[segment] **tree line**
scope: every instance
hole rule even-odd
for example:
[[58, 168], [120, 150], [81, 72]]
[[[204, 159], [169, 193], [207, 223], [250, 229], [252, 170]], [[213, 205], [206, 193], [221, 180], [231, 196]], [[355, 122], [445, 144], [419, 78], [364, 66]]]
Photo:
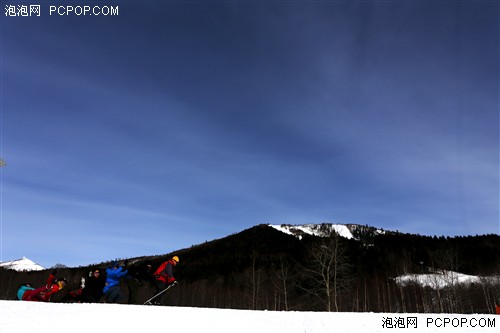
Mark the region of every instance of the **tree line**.
[[[301, 239], [285, 234], [265, 225], [260, 225], [230, 236], [174, 252], [182, 259], [175, 272], [180, 285], [172, 289], [164, 299], [164, 305], [263, 310], [298, 311], [410, 312], [433, 313], [494, 313], [495, 305], [500, 303], [500, 236], [492, 235], [457, 237], [433, 237], [395, 233], [376, 234], [371, 228], [362, 229], [355, 235], [357, 239], [346, 239], [333, 232], [328, 238], [304, 235]], [[480, 280], [472, 284], [461, 284], [451, 278], [445, 287], [436, 289], [416, 283], [398, 284], [396, 277], [406, 274], [419, 274], [440, 272], [444, 274], [451, 271], [480, 276]], [[48, 272], [19, 272], [0, 270], [0, 298], [12, 299], [19, 284], [28, 280], [33, 283], [43, 284]], [[60, 269], [68, 279], [76, 283], [91, 270], [91, 266]], [[148, 259], [157, 265], [173, 254], [128, 259], [132, 264]], [[151, 294], [149, 287], [145, 285], [138, 297], [139, 301]], [[107, 262], [92, 266], [104, 268]]]

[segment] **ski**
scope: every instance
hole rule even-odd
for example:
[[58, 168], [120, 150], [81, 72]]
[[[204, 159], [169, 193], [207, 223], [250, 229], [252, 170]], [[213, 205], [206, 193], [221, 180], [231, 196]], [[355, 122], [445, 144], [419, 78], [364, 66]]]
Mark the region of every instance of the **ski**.
[[152, 297], [143, 303], [143, 305], [152, 305], [154, 304], [150, 302], [168, 290], [172, 287], [178, 284], [177, 281], [174, 281], [173, 283], [168, 286], [163, 290]]

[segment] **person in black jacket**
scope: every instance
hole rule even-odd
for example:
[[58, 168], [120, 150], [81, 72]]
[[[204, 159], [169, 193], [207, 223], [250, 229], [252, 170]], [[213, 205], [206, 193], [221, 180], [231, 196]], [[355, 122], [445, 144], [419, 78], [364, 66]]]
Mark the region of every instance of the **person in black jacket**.
[[147, 260], [137, 265], [131, 266], [128, 270], [129, 274], [126, 279], [127, 285], [129, 289], [129, 304], [138, 304], [137, 299], [139, 287], [144, 287], [149, 288], [153, 281], [153, 275], [152, 264], [150, 260]]
[[99, 302], [99, 301], [103, 295], [103, 289], [105, 285], [105, 278], [101, 274], [100, 269], [95, 269], [90, 272], [88, 277], [85, 282], [85, 287], [83, 288], [81, 298], [83, 302], [94, 303]]

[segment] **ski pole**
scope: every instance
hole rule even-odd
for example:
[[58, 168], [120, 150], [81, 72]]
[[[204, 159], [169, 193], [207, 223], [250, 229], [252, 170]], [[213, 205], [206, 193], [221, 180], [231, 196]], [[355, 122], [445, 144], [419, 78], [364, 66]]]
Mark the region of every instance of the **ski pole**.
[[149, 299], [142, 304], [145, 305], [151, 302], [151, 301], [159, 296], [165, 292], [178, 283], [179, 282], [175, 281], [163, 290]]

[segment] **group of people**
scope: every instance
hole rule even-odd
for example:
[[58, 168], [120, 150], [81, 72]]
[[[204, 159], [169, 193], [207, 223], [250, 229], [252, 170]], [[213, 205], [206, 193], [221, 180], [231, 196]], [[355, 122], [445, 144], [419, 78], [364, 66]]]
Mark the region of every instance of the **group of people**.
[[[55, 278], [58, 270], [53, 270], [49, 276], [44, 286], [37, 288], [33, 288], [30, 283], [25, 283], [18, 288], [17, 295], [18, 300], [31, 301], [56, 302], [82, 302], [93, 303], [97, 302], [110, 303], [125, 303], [136, 304], [139, 290], [139, 288], [147, 285], [151, 286], [155, 293], [150, 296], [155, 295], [163, 290], [176, 281], [173, 271], [174, 267], [180, 262], [178, 256], [173, 256], [172, 258], [164, 262], [155, 270], [153, 270], [152, 262], [148, 260], [138, 265], [129, 267], [114, 262], [105, 270], [105, 274], [99, 269], [93, 269], [86, 278], [82, 278], [80, 286], [70, 286], [65, 278]], [[128, 299], [122, 288], [125, 284], [128, 289]]]

